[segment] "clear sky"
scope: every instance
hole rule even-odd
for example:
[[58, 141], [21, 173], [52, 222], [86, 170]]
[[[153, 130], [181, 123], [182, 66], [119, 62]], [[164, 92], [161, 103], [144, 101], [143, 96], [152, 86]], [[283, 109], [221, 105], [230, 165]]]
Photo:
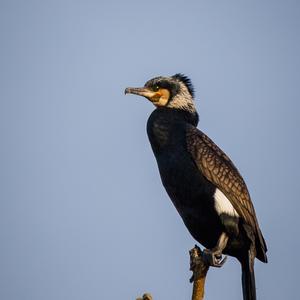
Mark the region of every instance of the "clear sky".
[[[132, 299], [149, 290], [156, 299], [190, 299], [191, 291], [188, 251], [195, 244], [162, 187], [155, 160], [146, 136], [145, 123], [154, 106], [141, 98], [123, 95], [126, 86], [140, 86], [151, 77], [182, 72], [192, 79], [196, 92], [196, 105], [200, 115], [200, 127], [232, 158], [247, 182], [268, 247], [269, 264], [255, 263], [258, 299], [294, 299], [298, 294], [299, 274], [299, 185], [300, 40], [300, 1], [176, 1], [113, 1], [2, 1], [0, 5], [0, 209], [0, 300], [97, 300]], [[241, 299], [240, 267], [235, 259], [228, 259], [223, 269], [210, 269], [206, 286], [206, 299]]]

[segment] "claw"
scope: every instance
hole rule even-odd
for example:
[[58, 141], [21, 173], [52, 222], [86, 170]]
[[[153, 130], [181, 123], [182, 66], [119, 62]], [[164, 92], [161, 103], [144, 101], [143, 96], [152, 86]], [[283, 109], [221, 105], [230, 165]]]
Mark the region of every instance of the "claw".
[[213, 251], [208, 249], [204, 249], [203, 253], [203, 257], [206, 262], [209, 266], [217, 267], [219, 268], [223, 266], [227, 259], [227, 256], [224, 256], [224, 259], [221, 253], [217, 252], [217, 253]]
[[227, 256], [225, 255], [223, 259], [218, 262], [218, 266], [216, 267], [222, 267], [226, 261], [227, 260]]

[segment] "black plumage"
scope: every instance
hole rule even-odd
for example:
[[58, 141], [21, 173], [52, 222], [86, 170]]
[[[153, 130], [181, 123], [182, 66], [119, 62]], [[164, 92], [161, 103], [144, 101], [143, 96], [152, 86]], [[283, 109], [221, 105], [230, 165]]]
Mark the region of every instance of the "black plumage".
[[267, 262], [266, 252], [267, 248], [258, 224], [254, 208], [246, 185], [238, 170], [224, 152], [210, 139], [202, 132], [196, 128], [198, 121], [198, 116], [193, 102], [194, 92], [190, 79], [180, 73], [170, 77], [157, 77], [148, 81], [143, 88], [127, 88], [125, 92], [144, 96], [157, 106], [150, 116], [147, 123], [147, 132], [158, 166], [163, 185], [191, 235], [207, 249], [207, 253], [213, 266], [221, 266], [220, 255], [226, 254], [236, 257], [240, 262], [242, 267], [243, 299], [250, 300], [256, 299], [254, 272], [254, 258]]

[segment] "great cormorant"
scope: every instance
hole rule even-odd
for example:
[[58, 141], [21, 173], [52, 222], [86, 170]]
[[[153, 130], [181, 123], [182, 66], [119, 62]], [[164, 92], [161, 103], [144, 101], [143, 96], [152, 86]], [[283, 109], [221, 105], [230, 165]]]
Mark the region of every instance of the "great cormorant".
[[236, 257], [241, 264], [242, 272], [243, 295], [245, 300], [256, 300], [256, 295], [254, 271], [254, 262], [255, 256], [263, 262], [267, 262], [267, 247], [260, 229], [247, 187], [239, 172], [227, 155], [207, 136], [196, 127], [198, 123], [198, 115], [194, 103], [194, 89], [189, 78], [180, 73], [170, 77], [157, 77], [150, 80], [141, 88], [126, 88], [125, 93], [135, 94], [146, 97], [157, 107], [150, 116], [147, 123], [147, 132], [158, 166], [162, 182], [168, 194], [192, 236], [205, 247], [205, 256], [211, 266], [220, 267], [224, 262], [221, 254], [226, 254]]

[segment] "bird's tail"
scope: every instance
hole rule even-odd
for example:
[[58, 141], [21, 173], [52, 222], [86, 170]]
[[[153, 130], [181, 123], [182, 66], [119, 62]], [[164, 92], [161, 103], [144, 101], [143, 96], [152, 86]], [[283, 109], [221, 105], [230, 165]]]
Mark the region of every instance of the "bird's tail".
[[242, 271], [242, 278], [243, 298], [245, 300], [256, 300], [256, 290], [255, 283], [254, 264], [254, 260], [249, 250], [248, 254], [242, 261], [241, 259]]

